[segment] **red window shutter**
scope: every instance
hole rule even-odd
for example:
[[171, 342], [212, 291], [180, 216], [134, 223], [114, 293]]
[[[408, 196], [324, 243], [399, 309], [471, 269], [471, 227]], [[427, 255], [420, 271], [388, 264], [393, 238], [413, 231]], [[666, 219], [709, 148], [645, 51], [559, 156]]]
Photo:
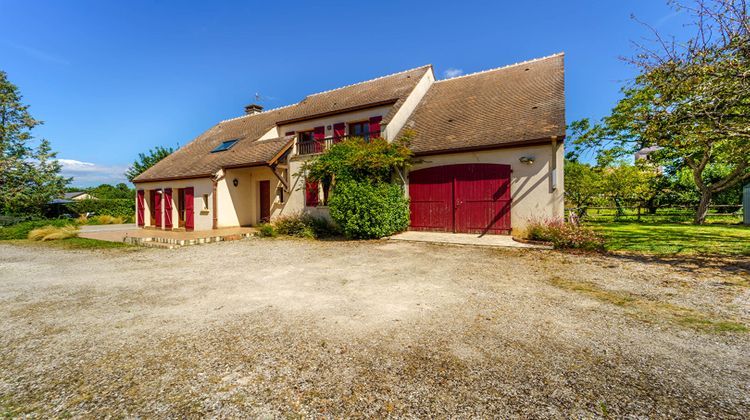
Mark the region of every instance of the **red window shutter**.
[[144, 218], [144, 211], [145, 203], [144, 205], [145, 197], [145, 190], [137, 190], [137, 226], [142, 227], [145, 225]]
[[156, 190], [154, 198], [154, 209], [155, 227], [162, 229], [162, 203], [163, 195], [160, 190]]
[[305, 189], [306, 193], [305, 198], [305, 202], [306, 206], [311, 207], [317, 207], [319, 203], [319, 189], [317, 181], [309, 181], [309, 179], [306, 183], [306, 187]]
[[172, 218], [173, 220], [172, 214], [173, 210], [172, 201], [172, 189], [167, 187], [164, 191], [164, 220], [165, 218], [164, 225], [165, 229], [171, 229], [173, 225], [172, 224]]
[[333, 138], [334, 143], [339, 143], [337, 142], [341, 141], [345, 134], [345, 123], [337, 123], [333, 125], [333, 134], [334, 140]]
[[369, 121], [369, 128], [370, 138], [377, 138], [381, 137], [381, 124], [382, 116], [377, 116], [375, 117], [371, 117]]
[[313, 137], [315, 141], [314, 148], [314, 152], [322, 152], [324, 148], [325, 129], [324, 125], [319, 127], [315, 127], [314, 130]]
[[191, 232], [194, 228], [194, 187], [188, 187], [184, 189], [185, 203], [185, 229]]

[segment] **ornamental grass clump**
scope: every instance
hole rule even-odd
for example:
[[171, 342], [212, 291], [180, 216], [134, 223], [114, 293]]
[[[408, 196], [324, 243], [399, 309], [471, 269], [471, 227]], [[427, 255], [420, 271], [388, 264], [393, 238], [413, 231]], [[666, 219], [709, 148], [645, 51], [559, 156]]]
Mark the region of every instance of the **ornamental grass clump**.
[[28, 240], [41, 241], [58, 240], [72, 238], [78, 236], [78, 229], [74, 226], [69, 225], [60, 227], [52, 226], [47, 226], [35, 229], [29, 232], [28, 236]]
[[549, 242], [557, 249], [577, 249], [591, 251], [600, 251], [604, 250], [605, 242], [602, 236], [590, 228], [566, 222], [560, 219], [549, 219], [545, 220], [531, 219], [527, 225], [527, 236], [530, 240]]

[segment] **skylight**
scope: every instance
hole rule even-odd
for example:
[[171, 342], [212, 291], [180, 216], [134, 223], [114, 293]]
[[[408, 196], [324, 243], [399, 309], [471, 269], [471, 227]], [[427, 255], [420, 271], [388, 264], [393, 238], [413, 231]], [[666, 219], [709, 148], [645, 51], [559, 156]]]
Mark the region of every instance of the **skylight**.
[[234, 139], [232, 140], [228, 140], [223, 142], [211, 151], [211, 153], [215, 153], [224, 151], [228, 150], [233, 147], [235, 143], [237, 143], [238, 139]]

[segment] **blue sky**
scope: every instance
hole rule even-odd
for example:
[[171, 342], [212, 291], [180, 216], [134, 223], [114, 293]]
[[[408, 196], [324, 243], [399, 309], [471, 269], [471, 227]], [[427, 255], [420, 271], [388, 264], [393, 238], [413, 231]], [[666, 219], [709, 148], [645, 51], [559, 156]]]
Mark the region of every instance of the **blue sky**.
[[76, 177], [73, 185], [83, 186], [124, 180], [121, 174], [139, 153], [157, 145], [183, 145], [220, 120], [241, 115], [244, 107], [258, 92], [266, 109], [300, 101], [304, 95], [431, 63], [438, 78], [492, 68], [562, 51], [566, 53], [567, 120], [604, 116], [619, 98], [619, 87], [634, 75], [634, 69], [617, 57], [633, 54], [631, 42], [649, 36], [647, 29], [630, 19], [631, 14], [667, 33], [681, 34], [685, 15], [672, 11], [663, 0], [531, 1], [332, 2], [236, 1], [210, 2], [125, 1], [117, 2], [0, 0], [0, 67], [20, 89], [34, 116], [46, 123], [35, 131], [37, 137], [48, 138], [64, 163], [66, 174]]

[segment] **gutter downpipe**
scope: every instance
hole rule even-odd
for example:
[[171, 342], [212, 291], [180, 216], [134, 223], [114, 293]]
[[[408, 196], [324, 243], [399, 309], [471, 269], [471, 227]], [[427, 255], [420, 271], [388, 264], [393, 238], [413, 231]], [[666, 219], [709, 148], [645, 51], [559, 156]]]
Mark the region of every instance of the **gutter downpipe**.
[[216, 174], [212, 179], [212, 204], [213, 208], [212, 223], [212, 229], [218, 229], [218, 205], [217, 186], [219, 181], [223, 179], [225, 175], [223, 170], [219, 170]]

